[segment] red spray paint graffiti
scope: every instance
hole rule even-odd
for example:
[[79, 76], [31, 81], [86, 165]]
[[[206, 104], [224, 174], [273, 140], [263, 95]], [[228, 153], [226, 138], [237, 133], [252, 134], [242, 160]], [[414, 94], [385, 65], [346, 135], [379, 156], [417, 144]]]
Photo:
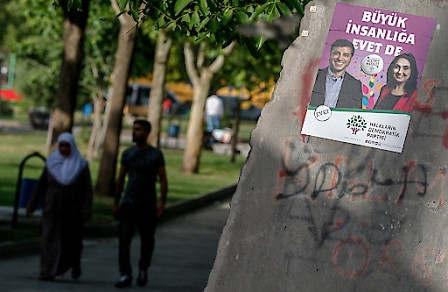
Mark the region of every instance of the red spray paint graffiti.
[[376, 271], [379, 272], [383, 269], [384, 269], [384, 265], [388, 265], [394, 274], [397, 280], [400, 281], [402, 280], [402, 276], [399, 274], [394, 265], [394, 261], [401, 255], [402, 251], [402, 245], [400, 241], [396, 240], [393, 240], [388, 243], [387, 244], [380, 258], [379, 262], [379, 266]]
[[[299, 112], [295, 114], [297, 114], [298, 118], [302, 126], [310, 99], [312, 90], [316, 76], [315, 72], [320, 62], [320, 58], [316, 58], [308, 63], [305, 67], [304, 73], [301, 78], [302, 88], [299, 98], [299, 106], [300, 104]], [[304, 142], [306, 135], [301, 135]], [[301, 125], [299, 129], [300, 132]]]
[[[364, 273], [367, 268], [369, 261], [369, 251], [367, 246], [361, 238], [355, 236], [341, 242], [334, 248], [332, 256], [333, 264], [338, 272], [343, 276], [349, 278], [356, 278], [360, 277]], [[348, 271], [341, 267], [339, 261], [338, 257], [339, 253], [344, 246], [349, 243], [353, 243], [357, 244], [361, 247], [364, 252], [364, 260], [361, 267], [357, 270], [352, 271]]]
[[415, 109], [425, 114], [430, 114], [432, 111], [432, 107], [435, 101], [434, 94], [435, 87], [439, 84], [440, 80], [430, 79], [431, 80], [426, 80], [423, 85], [423, 87], [427, 93], [428, 100], [426, 102], [422, 102], [422, 101], [418, 99], [415, 101], [414, 108]]

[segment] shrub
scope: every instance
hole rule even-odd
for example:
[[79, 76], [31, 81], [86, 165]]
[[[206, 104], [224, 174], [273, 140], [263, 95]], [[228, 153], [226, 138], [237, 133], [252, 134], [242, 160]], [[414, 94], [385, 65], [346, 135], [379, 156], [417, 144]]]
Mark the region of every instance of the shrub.
[[0, 100], [0, 116], [7, 117], [12, 117], [14, 114], [13, 104], [9, 101]]

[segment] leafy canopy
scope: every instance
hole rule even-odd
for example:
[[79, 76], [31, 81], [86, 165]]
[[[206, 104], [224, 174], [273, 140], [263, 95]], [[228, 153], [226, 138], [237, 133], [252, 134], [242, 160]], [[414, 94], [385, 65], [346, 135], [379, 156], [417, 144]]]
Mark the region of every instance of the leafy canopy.
[[[150, 1], [138, 0], [117, 0], [122, 13], [127, 13], [132, 16], [136, 23], [140, 18], [144, 19], [149, 18], [155, 21], [156, 28], [169, 28], [175, 31], [179, 30], [184, 32], [186, 36], [193, 36], [198, 43], [205, 38], [212, 42], [226, 46], [233, 40], [239, 38], [236, 29], [238, 26], [248, 24], [258, 20], [271, 21], [282, 16], [289, 16], [295, 14], [304, 15], [304, 6], [311, 0], [273, 0], [269, 1], [249, 0], [154, 0]], [[242, 44], [254, 49], [260, 49], [264, 42], [263, 38], [256, 38], [249, 42], [247, 40]], [[81, 7], [81, 0], [69, 0], [68, 6], [77, 8]]]

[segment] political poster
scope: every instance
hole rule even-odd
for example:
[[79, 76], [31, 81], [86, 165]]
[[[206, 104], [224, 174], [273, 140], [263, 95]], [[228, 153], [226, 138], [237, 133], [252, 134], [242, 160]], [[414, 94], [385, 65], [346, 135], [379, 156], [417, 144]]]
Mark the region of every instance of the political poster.
[[359, 6], [343, 3], [337, 3], [333, 15], [317, 75], [301, 132], [302, 134], [376, 148], [401, 153], [405, 141], [412, 112], [420, 84], [425, 62], [437, 19], [397, 12]]

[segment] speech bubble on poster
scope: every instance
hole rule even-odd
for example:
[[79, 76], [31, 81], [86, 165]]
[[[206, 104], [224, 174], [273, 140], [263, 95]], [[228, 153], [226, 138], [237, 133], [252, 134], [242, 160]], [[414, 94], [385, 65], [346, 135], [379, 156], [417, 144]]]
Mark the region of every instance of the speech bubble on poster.
[[380, 73], [383, 68], [384, 64], [382, 57], [376, 54], [371, 54], [364, 57], [364, 58], [361, 63], [361, 70], [366, 74], [371, 76]]

